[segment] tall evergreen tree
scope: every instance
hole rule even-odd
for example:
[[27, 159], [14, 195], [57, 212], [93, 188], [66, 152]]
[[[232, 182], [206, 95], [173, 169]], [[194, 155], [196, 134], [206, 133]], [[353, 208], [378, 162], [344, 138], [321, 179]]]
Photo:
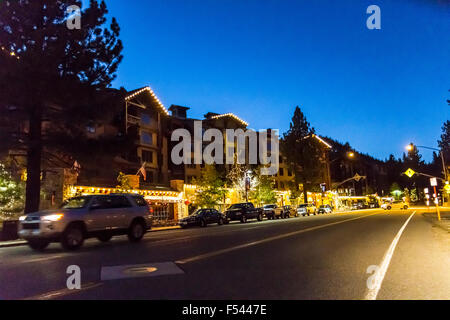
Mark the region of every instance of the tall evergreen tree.
[[297, 106], [291, 121], [289, 130], [284, 134], [280, 145], [283, 156], [285, 157], [290, 168], [295, 173], [295, 179], [294, 192], [301, 184], [303, 187], [304, 201], [307, 202], [307, 192], [317, 190], [320, 183], [320, 174], [323, 167], [321, 163], [321, 159], [322, 151], [318, 141], [311, 138], [315, 131], [306, 118], [301, 109]]
[[441, 139], [438, 142], [439, 147], [443, 153], [446, 163], [450, 162], [450, 121], [448, 120], [443, 124], [442, 129]]
[[44, 154], [54, 143], [62, 148], [70, 146], [70, 142], [84, 137], [86, 125], [91, 121], [100, 118], [111, 109], [111, 104], [105, 103], [103, 97], [111, 97], [107, 89], [115, 77], [116, 70], [122, 58], [121, 52], [123, 47], [119, 38], [119, 27], [114, 17], [107, 28], [107, 9], [105, 3], [91, 0], [89, 7], [81, 11], [81, 29], [68, 29], [66, 22], [71, 16], [67, 10], [69, 6], [74, 5], [81, 7], [81, 1], [71, 0], [15, 0], [17, 1], [0, 1], [0, 66], [0, 123], [11, 124], [1, 128], [18, 128], [26, 122], [26, 130], [1, 130], [0, 141], [9, 141], [0, 146], [1, 152], [8, 148], [21, 149], [26, 152], [27, 166], [26, 200], [25, 212], [37, 211], [39, 207], [41, 162]]

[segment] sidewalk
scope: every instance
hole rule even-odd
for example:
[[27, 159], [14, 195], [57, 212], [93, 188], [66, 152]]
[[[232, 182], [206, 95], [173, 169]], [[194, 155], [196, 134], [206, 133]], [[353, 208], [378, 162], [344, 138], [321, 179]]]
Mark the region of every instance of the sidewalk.
[[450, 208], [446, 207], [440, 207], [440, 213], [441, 219], [440, 221], [438, 220], [436, 210], [424, 211], [423, 212], [423, 217], [424, 217], [435, 226], [436, 226], [450, 233]]
[[[0, 248], [13, 247], [18, 246], [22, 246], [27, 244], [27, 242], [23, 240], [13, 240], [11, 241], [0, 241]], [[181, 229], [181, 227], [179, 226], [169, 226], [165, 227], [155, 227], [150, 230], [150, 232], [155, 232], [159, 231], [170, 230]]]

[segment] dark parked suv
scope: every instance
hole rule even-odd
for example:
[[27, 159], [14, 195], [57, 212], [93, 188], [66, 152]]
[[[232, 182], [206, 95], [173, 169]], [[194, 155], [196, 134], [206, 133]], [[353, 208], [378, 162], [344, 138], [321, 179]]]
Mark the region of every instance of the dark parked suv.
[[225, 212], [227, 222], [235, 220], [239, 220], [243, 223], [247, 222], [248, 219], [256, 219], [261, 222], [263, 218], [263, 208], [255, 208], [253, 204], [249, 202], [246, 203], [240, 203], [232, 204]]
[[64, 202], [60, 209], [41, 211], [27, 214], [21, 217], [18, 230], [19, 237], [26, 240], [31, 248], [38, 250], [44, 249], [51, 242], [60, 242], [65, 249], [72, 250], [81, 247], [85, 238], [96, 237], [103, 242], [109, 241], [115, 235], [128, 235], [129, 241], [136, 242], [141, 240], [147, 230], [151, 229], [152, 217], [147, 203], [142, 196], [135, 194], [111, 194], [107, 195], [90, 195], [71, 198]]
[[222, 225], [225, 220], [225, 216], [216, 209], [196, 209], [192, 214], [187, 217], [180, 220], [179, 223], [181, 227], [185, 228], [191, 226], [198, 226], [205, 227], [209, 224], [216, 223]]

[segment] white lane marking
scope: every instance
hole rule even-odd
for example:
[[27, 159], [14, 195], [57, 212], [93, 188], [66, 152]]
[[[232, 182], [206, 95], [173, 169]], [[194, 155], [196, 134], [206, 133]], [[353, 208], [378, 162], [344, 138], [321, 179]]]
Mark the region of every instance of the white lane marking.
[[64, 289], [52, 291], [35, 296], [27, 298], [22, 299], [25, 300], [47, 300], [54, 299], [72, 294], [98, 287], [102, 285], [102, 283], [97, 283], [89, 282], [91, 283], [82, 284], [81, 289], [73, 289], [71, 290], [66, 288]]
[[101, 269], [101, 281], [123, 279], [129, 278], [148, 277], [154, 277], [158, 276], [169, 275], [184, 274], [184, 271], [179, 268], [175, 263], [171, 262], [151, 262], [144, 264], [129, 265], [109, 266], [103, 266]]
[[416, 212], [415, 210], [409, 217], [398, 232], [387, 251], [385, 254], [378, 270], [374, 276], [372, 288], [368, 290], [365, 296], [364, 300], [376, 300], [376, 298], [380, 289], [391, 260], [398, 242], [404, 230], [409, 222]]
[[184, 264], [208, 258], [212, 257], [237, 250], [250, 247], [264, 243], [285, 238], [304, 233], [315, 230], [321, 229], [330, 226], [335, 225], [354, 220], [365, 218], [374, 215], [381, 213], [374, 213], [367, 215], [358, 217], [330, 223], [300, 230], [271, 237], [256, 241], [255, 241], [232, 247], [211, 252], [179, 260], [175, 261], [175, 263], [180, 264]]
[[34, 258], [21, 261], [21, 263], [31, 263], [45, 261], [62, 258], [69, 256], [67, 255], [56, 255], [54, 256], [42, 257], [38, 258]]

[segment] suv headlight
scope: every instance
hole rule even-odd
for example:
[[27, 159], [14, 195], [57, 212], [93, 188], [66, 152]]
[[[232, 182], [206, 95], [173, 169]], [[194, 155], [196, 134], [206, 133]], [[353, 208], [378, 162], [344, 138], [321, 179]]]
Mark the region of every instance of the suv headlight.
[[60, 213], [62, 214], [55, 214], [47, 215], [42, 217], [42, 220], [47, 221], [58, 221], [63, 218], [64, 214]]
[[28, 217], [24, 216], [20, 216], [19, 219], [19, 221], [23, 221]]

